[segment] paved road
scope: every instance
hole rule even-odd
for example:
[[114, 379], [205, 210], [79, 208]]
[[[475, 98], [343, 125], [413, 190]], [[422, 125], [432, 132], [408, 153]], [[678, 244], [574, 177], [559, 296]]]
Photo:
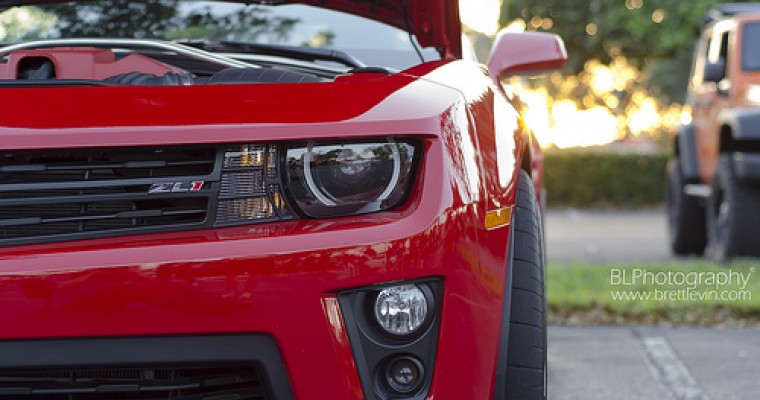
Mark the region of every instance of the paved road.
[[760, 357], [760, 329], [675, 328], [671, 329], [648, 327], [560, 327], [552, 326], [549, 330], [549, 400], [757, 400], [760, 396], [760, 380], [757, 376]]
[[611, 211], [580, 211], [571, 209], [569, 210], [549, 210], [546, 215], [547, 256], [549, 262], [562, 263], [582, 262], [587, 263], [647, 263], [667, 261], [672, 259], [669, 251], [664, 211], [633, 211], [629, 212]]

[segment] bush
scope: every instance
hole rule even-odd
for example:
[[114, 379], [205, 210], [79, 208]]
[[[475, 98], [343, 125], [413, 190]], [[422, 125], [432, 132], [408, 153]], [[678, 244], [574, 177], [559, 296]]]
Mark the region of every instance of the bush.
[[545, 184], [548, 192], [547, 203], [550, 206], [634, 208], [656, 206], [664, 203], [665, 193], [665, 166], [669, 155], [648, 155], [605, 153], [556, 152], [545, 154]]

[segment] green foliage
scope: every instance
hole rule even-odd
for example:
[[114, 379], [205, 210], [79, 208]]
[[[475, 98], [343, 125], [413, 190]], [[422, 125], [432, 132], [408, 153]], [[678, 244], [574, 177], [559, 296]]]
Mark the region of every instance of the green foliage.
[[[197, 7], [190, 9], [187, 2], [176, 0], [97, 0], [85, 2], [71, 2], [19, 7], [0, 14], [0, 37], [5, 36], [5, 40], [68, 37], [95, 37], [185, 39], [209, 39], [254, 40], [261, 35], [265, 34], [275, 41], [285, 40], [300, 20], [291, 18], [272, 16], [267, 9], [254, 5], [243, 5], [231, 8], [225, 13], [226, 8]], [[20, 12], [25, 14], [23, 19], [16, 17]]]
[[547, 204], [553, 206], [634, 208], [659, 205], [664, 202], [665, 177], [665, 167], [668, 155], [647, 155], [583, 152], [548, 152], [545, 158], [545, 185], [548, 191]]
[[36, 37], [49, 30], [55, 25], [56, 21], [55, 16], [34, 7], [26, 7], [22, 8], [13, 8], [0, 12], [0, 41], [13, 41]]
[[[721, 1], [717, 0], [697, 0], [683, 1], [661, 0], [547, 0], [539, 2], [528, 0], [504, 0], [500, 21], [504, 25], [517, 18], [522, 18], [529, 24], [534, 17], [552, 19], [551, 31], [564, 37], [571, 58], [570, 69], [575, 72], [580, 71], [587, 60], [596, 59], [606, 62], [613, 55], [618, 52], [630, 59], [642, 61], [651, 58], [678, 58], [684, 54], [690, 55], [705, 12]], [[588, 24], [594, 24], [594, 35], [587, 33]]]
[[157, 32], [165, 31], [176, 14], [177, 0], [149, 0], [138, 2], [131, 2], [127, 0], [118, 0], [116, 1], [99, 1], [83, 3], [63, 3], [44, 6], [45, 10], [58, 17], [56, 26], [62, 37], [151, 37]]

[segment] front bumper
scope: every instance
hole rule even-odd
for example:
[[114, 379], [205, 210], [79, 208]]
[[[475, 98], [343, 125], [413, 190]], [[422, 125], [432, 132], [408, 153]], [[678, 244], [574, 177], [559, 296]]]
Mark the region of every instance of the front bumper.
[[463, 204], [445, 171], [443, 153], [435, 144], [429, 150], [419, 188], [403, 209], [358, 217], [318, 221], [298, 221], [191, 232], [7, 248], [0, 254], [0, 341], [41, 339], [226, 335], [250, 334], [271, 336], [278, 347], [295, 399], [361, 399], [364, 395], [338, 300], [341, 291], [384, 283], [434, 277], [444, 283], [439, 338], [429, 399], [485, 399], [491, 395], [501, 319], [504, 273], [503, 264], [497, 268], [482, 264], [474, 204]]

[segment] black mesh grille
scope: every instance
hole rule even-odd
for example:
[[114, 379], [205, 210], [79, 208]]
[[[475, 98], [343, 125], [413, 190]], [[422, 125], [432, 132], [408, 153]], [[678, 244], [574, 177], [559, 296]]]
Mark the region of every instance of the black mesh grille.
[[[172, 147], [145, 147], [98, 149], [0, 151], [0, 245], [31, 243], [101, 236], [201, 227], [208, 221], [209, 208], [216, 203], [216, 191], [207, 182], [214, 181], [217, 146], [176, 146]], [[194, 182], [201, 182], [192, 189]]]
[[128, 399], [217, 400], [236, 399], [265, 400], [269, 399], [259, 371], [256, 367], [246, 365], [210, 366], [199, 365], [195, 366], [145, 366], [123, 367], [37, 369], [0, 370], [0, 399], [93, 400]]

